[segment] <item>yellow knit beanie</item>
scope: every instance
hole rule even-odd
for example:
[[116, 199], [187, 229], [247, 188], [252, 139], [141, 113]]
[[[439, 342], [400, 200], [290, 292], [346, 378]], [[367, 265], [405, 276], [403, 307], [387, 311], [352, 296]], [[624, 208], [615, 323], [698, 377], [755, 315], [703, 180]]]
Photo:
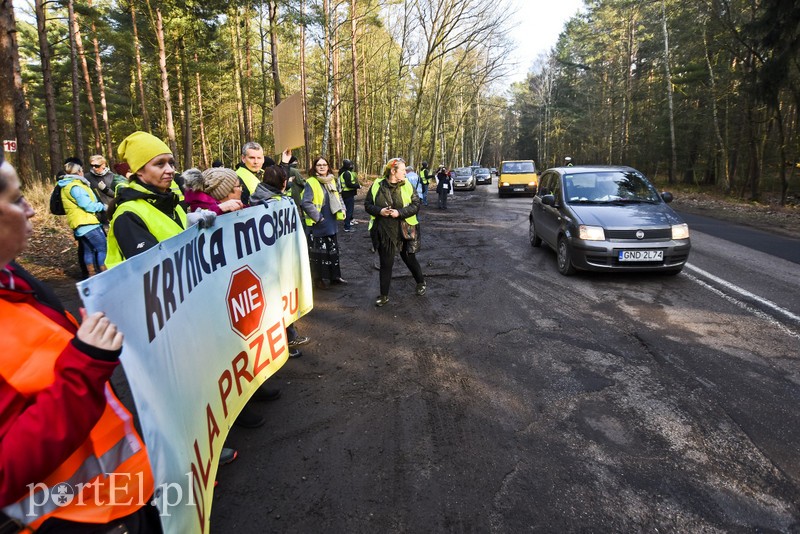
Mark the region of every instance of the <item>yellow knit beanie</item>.
[[131, 172], [135, 173], [140, 170], [152, 159], [157, 156], [164, 154], [172, 154], [171, 149], [160, 139], [146, 132], [138, 131], [131, 134], [121, 142], [118, 148], [118, 154], [120, 159], [124, 160], [130, 165]]

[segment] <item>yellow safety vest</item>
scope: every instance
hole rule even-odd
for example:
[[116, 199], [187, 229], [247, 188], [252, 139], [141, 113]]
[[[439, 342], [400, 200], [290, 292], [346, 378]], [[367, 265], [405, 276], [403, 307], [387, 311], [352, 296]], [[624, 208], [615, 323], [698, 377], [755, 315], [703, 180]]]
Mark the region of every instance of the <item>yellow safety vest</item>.
[[[187, 224], [185, 210], [179, 205], [174, 209], [180, 220], [180, 226], [174, 220], [143, 199], [137, 199], [124, 202], [118, 206], [110, 225], [109, 229], [106, 261], [105, 265], [109, 269], [123, 262], [125, 258], [114, 234], [114, 223], [118, 216], [126, 212], [131, 212], [139, 216], [147, 227], [149, 232], [160, 242], [179, 234], [185, 229]], [[144, 192], [151, 193], [136, 182], [130, 182], [128, 187]]]
[[246, 167], [242, 166], [237, 169], [236, 173], [242, 180], [244, 184], [247, 188], [250, 195], [254, 194], [256, 188], [260, 182], [260, 181], [256, 175]]
[[[411, 203], [414, 190], [410, 183], [406, 179], [401, 186], [401, 196], [403, 203], [403, 207], [407, 206]], [[370, 193], [374, 203], [375, 196], [380, 186], [380, 182], [386, 178], [379, 178], [371, 185]], [[418, 220], [416, 215], [414, 215], [405, 219], [408, 224], [413, 226], [418, 224]], [[372, 228], [375, 217], [371, 215], [368, 227], [368, 230]]]
[[[324, 193], [322, 185], [317, 178], [312, 176], [307, 179], [306, 184], [311, 186], [313, 194], [312, 202], [320, 213], [324, 202]], [[306, 214], [305, 221], [307, 226], [310, 227], [317, 223]], [[345, 214], [343, 210], [336, 213], [335, 216], [337, 220], [345, 220]]]
[[93, 202], [98, 202], [97, 197], [90, 187], [83, 182], [77, 178], [61, 188], [61, 197], [69, 226], [74, 230], [81, 226], [88, 225], [96, 225], [101, 223], [94, 213], [88, 212], [77, 205], [75, 198], [70, 193], [71, 189], [76, 186], [86, 191]]

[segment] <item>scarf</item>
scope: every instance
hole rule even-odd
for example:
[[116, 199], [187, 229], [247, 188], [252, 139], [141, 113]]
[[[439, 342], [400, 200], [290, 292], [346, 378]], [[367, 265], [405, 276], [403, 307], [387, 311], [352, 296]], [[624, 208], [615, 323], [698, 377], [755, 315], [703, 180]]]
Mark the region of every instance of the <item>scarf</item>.
[[344, 206], [337, 186], [337, 182], [334, 176], [329, 174], [325, 177], [316, 176], [317, 179], [329, 193], [329, 206], [334, 216], [337, 212], [344, 211]]

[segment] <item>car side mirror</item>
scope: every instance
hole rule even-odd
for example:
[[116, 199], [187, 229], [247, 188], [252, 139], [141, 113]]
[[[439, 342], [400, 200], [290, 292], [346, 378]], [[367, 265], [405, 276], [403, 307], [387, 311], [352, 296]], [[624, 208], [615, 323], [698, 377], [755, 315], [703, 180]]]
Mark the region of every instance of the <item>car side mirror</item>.
[[555, 199], [554, 195], [550, 194], [548, 194], [541, 197], [541, 199], [542, 203], [549, 206], [555, 206]]
[[661, 193], [661, 198], [665, 201], [663, 202], [669, 203], [673, 201], [673, 196], [670, 192], [666, 191], [665, 191]]

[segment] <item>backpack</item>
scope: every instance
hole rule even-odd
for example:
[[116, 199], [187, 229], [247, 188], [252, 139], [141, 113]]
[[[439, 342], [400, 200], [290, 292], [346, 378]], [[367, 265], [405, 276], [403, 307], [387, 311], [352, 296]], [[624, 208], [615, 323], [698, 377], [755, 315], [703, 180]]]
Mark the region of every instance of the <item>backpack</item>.
[[61, 196], [62, 186], [59, 184], [57, 182], [50, 196], [49, 205], [50, 212], [55, 215], [67, 215], [63, 204], [62, 194]]

